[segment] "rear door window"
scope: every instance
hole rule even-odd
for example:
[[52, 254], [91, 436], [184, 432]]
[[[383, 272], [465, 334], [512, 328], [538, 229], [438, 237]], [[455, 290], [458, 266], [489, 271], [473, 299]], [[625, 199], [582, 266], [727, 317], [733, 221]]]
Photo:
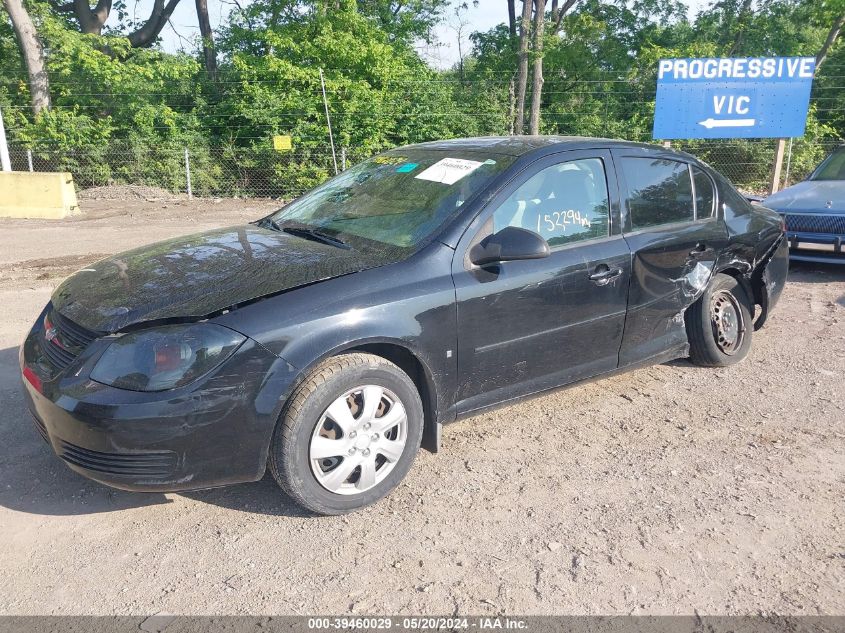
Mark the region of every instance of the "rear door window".
[[685, 163], [672, 160], [637, 157], [623, 157], [621, 160], [627, 182], [629, 194], [628, 205], [631, 218], [632, 230], [636, 231], [669, 224], [685, 222], [694, 220], [693, 190], [689, 166]]

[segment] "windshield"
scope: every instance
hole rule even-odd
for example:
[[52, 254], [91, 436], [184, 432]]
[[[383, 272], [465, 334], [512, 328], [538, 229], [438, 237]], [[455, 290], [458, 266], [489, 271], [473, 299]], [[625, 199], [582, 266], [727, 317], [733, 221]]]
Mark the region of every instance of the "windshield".
[[845, 180], [845, 149], [839, 149], [826, 158], [817, 168], [810, 177], [810, 180]]
[[458, 209], [482, 189], [514, 160], [513, 156], [460, 151], [392, 150], [349, 169], [293, 202], [268, 218], [275, 228], [282, 230], [311, 229], [349, 243], [355, 247], [371, 241], [405, 248], [417, 246], [457, 213]]

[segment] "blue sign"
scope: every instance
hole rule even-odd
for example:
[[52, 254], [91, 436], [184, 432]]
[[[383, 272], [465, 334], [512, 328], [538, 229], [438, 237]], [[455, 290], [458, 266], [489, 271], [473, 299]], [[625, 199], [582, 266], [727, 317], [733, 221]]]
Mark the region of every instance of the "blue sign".
[[815, 65], [814, 57], [776, 57], [772, 58], [729, 58], [663, 59], [659, 61], [653, 139], [732, 138], [797, 137], [804, 133]]

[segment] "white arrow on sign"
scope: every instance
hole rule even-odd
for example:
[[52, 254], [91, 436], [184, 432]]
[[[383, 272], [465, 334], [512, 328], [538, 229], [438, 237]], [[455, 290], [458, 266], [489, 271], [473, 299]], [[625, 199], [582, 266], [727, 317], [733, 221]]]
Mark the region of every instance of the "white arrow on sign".
[[717, 119], [709, 118], [699, 122], [699, 124], [709, 129], [716, 127], [751, 127], [755, 125], [756, 120], [752, 118], [740, 119]]

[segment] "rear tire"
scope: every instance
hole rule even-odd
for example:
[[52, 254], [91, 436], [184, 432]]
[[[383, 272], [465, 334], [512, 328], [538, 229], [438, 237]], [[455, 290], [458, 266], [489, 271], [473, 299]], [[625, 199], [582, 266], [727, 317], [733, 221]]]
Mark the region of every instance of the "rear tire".
[[326, 515], [344, 514], [369, 505], [383, 498], [397, 486], [408, 472], [420, 447], [423, 429], [423, 409], [419, 394], [412, 380], [398, 366], [379, 356], [361, 353], [349, 353], [330, 358], [319, 364], [294, 391], [274, 433], [269, 456], [269, 467], [278, 484], [298, 503], [316, 513]]
[[686, 327], [690, 349], [689, 359], [696, 365], [710, 367], [723, 367], [738, 363], [746, 357], [752, 344], [753, 320], [752, 314], [753, 306], [746, 292], [736, 279], [728, 275], [719, 273], [715, 275], [702, 296], [687, 311]]

